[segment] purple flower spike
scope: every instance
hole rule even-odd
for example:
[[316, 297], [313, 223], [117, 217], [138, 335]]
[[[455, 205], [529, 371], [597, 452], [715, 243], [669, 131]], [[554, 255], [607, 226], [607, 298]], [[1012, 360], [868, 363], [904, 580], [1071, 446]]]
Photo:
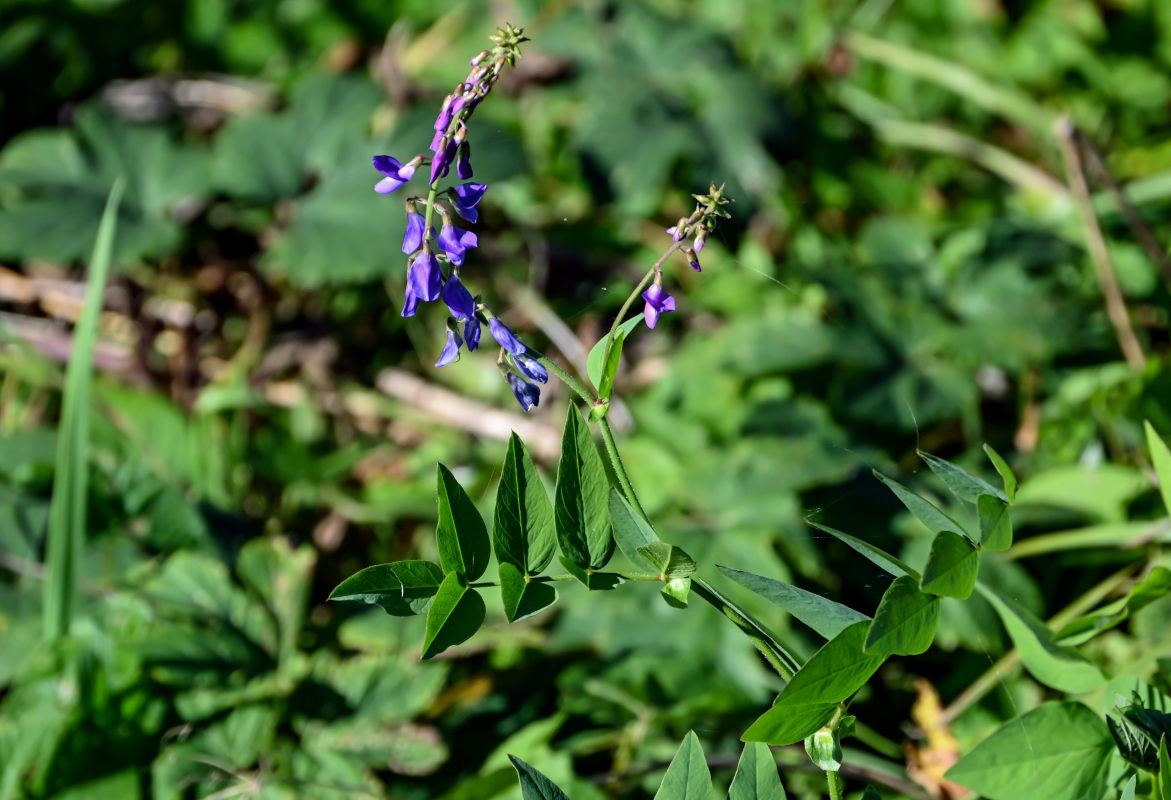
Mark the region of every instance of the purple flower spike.
[[[458, 276], [453, 272], [444, 285], [442, 291], [442, 297], [452, 314], [458, 319], [470, 321], [474, 319], [475, 303], [471, 294], [463, 285]], [[478, 332], [476, 338], [478, 342]]]
[[497, 318], [493, 317], [489, 322], [490, 331], [493, 337], [498, 343], [502, 347], [514, 357], [525, 353], [525, 349], [524, 345], [520, 343], [510, 329], [501, 322]]
[[435, 300], [440, 296], [442, 283], [442, 274], [437, 260], [434, 255], [425, 252], [412, 263], [408, 272], [408, 292], [420, 300], [428, 302]]
[[509, 372], [506, 377], [518, 402], [526, 413], [539, 404], [540, 392], [539, 387], [529, 383], [519, 376], [513, 373]]
[[663, 313], [675, 310], [675, 299], [665, 291], [660, 284], [655, 283], [641, 294], [645, 301], [644, 315], [647, 326], [652, 329], [656, 326], [659, 316]]
[[466, 141], [460, 145], [457, 166], [457, 175], [462, 180], [468, 180], [474, 176], [470, 162], [470, 146]]
[[385, 155], [378, 155], [373, 157], [373, 165], [380, 172], [386, 176], [376, 184], [375, 191], [381, 194], [390, 194], [406, 183], [412, 178], [415, 171], [415, 166], [411, 164], [404, 165], [391, 156]]
[[434, 366], [439, 367], [443, 367], [459, 359], [459, 349], [462, 344], [462, 340], [454, 330], [447, 329], [447, 341], [439, 359]]
[[475, 207], [480, 201], [488, 188], [486, 184], [468, 183], [454, 187], [454, 194], [453, 205], [461, 217], [469, 222], [474, 223], [478, 221], [478, 212]]
[[412, 254], [418, 250], [422, 245], [425, 226], [424, 218], [412, 209], [407, 212], [407, 222], [402, 247], [402, 252], [408, 255]]
[[548, 377], [548, 371], [539, 361], [533, 358], [526, 353], [513, 355], [514, 362], [521, 373], [529, 380], [542, 384], [547, 383]]
[[442, 226], [438, 239], [439, 245], [448, 255], [453, 265], [460, 267], [463, 263], [466, 249], [478, 246], [478, 238], [475, 233], [461, 229], [446, 223]]

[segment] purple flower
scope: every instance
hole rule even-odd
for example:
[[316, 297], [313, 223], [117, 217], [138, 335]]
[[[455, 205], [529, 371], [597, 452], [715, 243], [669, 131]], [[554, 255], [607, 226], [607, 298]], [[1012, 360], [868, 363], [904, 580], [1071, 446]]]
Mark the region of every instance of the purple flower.
[[[463, 285], [458, 276], [453, 272], [442, 288], [442, 297], [451, 312], [458, 319], [473, 320], [475, 311], [475, 302], [471, 294]], [[476, 338], [478, 342], [478, 332]]]
[[528, 380], [543, 384], [547, 383], [548, 377], [548, 371], [539, 361], [525, 353], [513, 355], [513, 359], [518, 369]]
[[448, 140], [446, 146], [436, 151], [431, 163], [431, 176], [430, 183], [433, 185], [438, 180], [446, 176], [449, 172], [452, 159], [455, 157], [457, 146], [453, 140]]
[[525, 347], [516, 338], [510, 329], [501, 322], [497, 318], [493, 317], [489, 322], [490, 331], [493, 337], [498, 343], [502, 347], [513, 356], [522, 355], [525, 351]]
[[419, 298], [412, 292], [409, 283], [406, 290], [406, 296], [403, 308], [401, 312], [401, 317], [410, 317], [415, 315], [419, 301]]
[[417, 251], [422, 245], [425, 226], [424, 218], [411, 207], [410, 207], [407, 213], [407, 222], [402, 247], [402, 252], [409, 255]]
[[473, 316], [465, 322], [464, 331], [464, 336], [469, 352], [474, 351], [478, 348], [481, 334], [481, 326], [477, 318]]
[[453, 188], [454, 195], [453, 204], [460, 216], [469, 222], [474, 223], [478, 221], [478, 212], [475, 207], [480, 201], [488, 188], [486, 184], [466, 183]]
[[518, 402], [526, 413], [539, 404], [540, 392], [539, 387], [529, 383], [519, 376], [513, 373], [509, 372], [506, 377]]
[[442, 283], [442, 273], [435, 255], [425, 252], [413, 261], [408, 271], [408, 291], [420, 300], [428, 302], [435, 300], [440, 296]]
[[391, 156], [385, 155], [378, 155], [373, 157], [373, 165], [380, 172], [386, 176], [376, 184], [375, 191], [381, 194], [387, 194], [392, 193], [412, 178], [416, 168], [413, 164], [404, 165]]
[[697, 272], [702, 272], [698, 258], [697, 251], [687, 247], [684, 252], [692, 269]]
[[459, 146], [459, 154], [457, 164], [457, 171], [458, 177], [462, 180], [468, 180], [474, 176], [470, 162], [470, 147], [469, 143], [465, 141]]
[[429, 148], [433, 152], [437, 152], [441, 145], [442, 140], [444, 136], [444, 131], [436, 131]]
[[666, 232], [672, 236], [673, 241], [677, 242], [680, 241], [684, 238], [686, 228], [685, 224], [679, 224], [679, 225], [666, 229]]
[[448, 255], [453, 265], [460, 267], [463, 263], [466, 249], [476, 247], [478, 243], [478, 238], [475, 233], [455, 227], [446, 222], [442, 226], [438, 239], [439, 245]]
[[703, 228], [697, 235], [694, 242], [694, 249], [696, 253], [700, 253], [705, 245], [707, 234], [707, 230]]
[[656, 282], [641, 294], [645, 301], [644, 315], [647, 327], [653, 329], [656, 325], [661, 313], [675, 310], [675, 299], [665, 291], [660, 284]]
[[441, 134], [446, 131], [452, 117], [453, 96], [448, 95], [443, 104], [439, 115], [433, 125], [433, 128], [436, 132]]
[[445, 366], [457, 360], [459, 356], [459, 349], [462, 344], [462, 340], [457, 333], [449, 328], [447, 331], [447, 340], [441, 355], [435, 365], [437, 367]]

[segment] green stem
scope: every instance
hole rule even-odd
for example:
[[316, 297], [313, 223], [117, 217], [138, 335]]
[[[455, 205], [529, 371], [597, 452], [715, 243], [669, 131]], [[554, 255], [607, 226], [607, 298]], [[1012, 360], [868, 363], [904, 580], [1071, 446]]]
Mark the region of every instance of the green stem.
[[591, 406], [597, 399], [583, 383], [571, 375], [550, 359], [529, 347], [527, 352], [554, 374], [585, 402]]
[[606, 364], [609, 360], [610, 351], [616, 331], [624, 320], [631, 306], [641, 294], [666, 259], [683, 247], [682, 242], [676, 242], [657, 260], [642, 278], [625, 300], [618, 313], [614, 319], [606, 337], [606, 345], [603, 355], [602, 363]]
[[[650, 573], [612, 573], [627, 581], [641, 581], [658, 582], [662, 581], [662, 576]], [[568, 574], [554, 575], [528, 576], [527, 582], [541, 583], [578, 580], [573, 576]], [[500, 583], [493, 581], [470, 582], [467, 588], [488, 588], [499, 587]]]
[[844, 796], [844, 788], [842, 780], [837, 771], [827, 771], [826, 774], [830, 800], [842, 800]]
[[425, 215], [425, 228], [423, 238], [424, 243], [430, 242], [432, 230], [432, 221], [437, 193], [437, 189], [433, 186], [431, 186], [426, 202]]
[[650, 524], [649, 518], [636, 496], [633, 486], [620, 455], [608, 420], [604, 418], [599, 422], [607, 453], [623, 493], [634, 509], [644, 521]]

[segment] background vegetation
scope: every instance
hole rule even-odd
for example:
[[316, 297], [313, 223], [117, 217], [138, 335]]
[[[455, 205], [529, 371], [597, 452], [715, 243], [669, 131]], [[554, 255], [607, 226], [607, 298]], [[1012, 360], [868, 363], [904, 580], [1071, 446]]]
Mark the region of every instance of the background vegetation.
[[[1013, 513], [1019, 542], [980, 576], [1045, 619], [1087, 595], [1108, 600], [1165, 557], [1169, 530], [1144, 450], [1143, 421], [1171, 433], [1167, 239], [1171, 192], [1171, 7], [1157, 1], [714, 3], [668, 0], [478, 3], [270, 0], [4, 0], [0, 20], [0, 798], [291, 797], [487, 798], [520, 796], [505, 752], [517, 753], [578, 797], [650, 797], [687, 729], [699, 734], [718, 782], [729, 782], [740, 735], [778, 688], [750, 645], [709, 608], [670, 609], [643, 585], [597, 595], [567, 588], [553, 611], [510, 627], [497, 606], [476, 639], [420, 664], [421, 622], [324, 602], [332, 586], [365, 564], [435, 555], [434, 462], [443, 460], [489, 514], [510, 429], [518, 430], [546, 475], [556, 462], [567, 397], [551, 386], [532, 415], [522, 416], [486, 353], [435, 371], [444, 319], [433, 313], [402, 321], [401, 198], [375, 196], [371, 154], [413, 155], [446, 93], [498, 23], [522, 23], [533, 42], [474, 120], [476, 177], [490, 184], [467, 273], [515, 328], [577, 368], [631, 286], [670, 241], [662, 231], [692, 207], [688, 193], [726, 180], [735, 217], [708, 241], [702, 274], [675, 272], [679, 310], [628, 343], [613, 419], [642, 500], [664, 535], [703, 562], [738, 565], [871, 610], [888, 582], [873, 565], [806, 523], [815, 520], [920, 560], [932, 538], [871, 473], [874, 468], [946, 503], [915, 449], [938, 453], [992, 479], [979, 447], [989, 441], [1024, 479]], [[867, 726], [847, 754], [847, 787], [882, 784], [888, 796], [941, 797], [944, 763], [1049, 694], [1004, 656], [1012, 647], [990, 605], [946, 600], [936, 646], [925, 657], [886, 664], [855, 705]], [[68, 640], [48, 642], [42, 632], [45, 533], [60, 444], [79, 424], [60, 403], [88, 257], [116, 177], [126, 180], [94, 355], [88, 457], [73, 451], [71, 480], [89, 488], [79, 604]], [[1089, 646], [1107, 669], [1171, 689], [1171, 606], [1165, 598]], [[816, 641], [775, 608], [727, 581], [731, 593], [808, 656]], [[778, 752], [790, 796], [817, 797], [822, 782], [799, 748]], [[1106, 313], [1113, 275], [1128, 325]], [[1084, 180], [1105, 247], [1079, 203]], [[1104, 714], [1114, 697], [1103, 690], [1088, 701]]]

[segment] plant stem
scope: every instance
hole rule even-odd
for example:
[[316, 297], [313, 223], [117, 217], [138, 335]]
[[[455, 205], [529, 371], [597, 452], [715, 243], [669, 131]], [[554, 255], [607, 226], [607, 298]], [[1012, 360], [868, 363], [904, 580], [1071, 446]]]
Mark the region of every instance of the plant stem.
[[432, 221], [435, 202], [437, 195], [437, 190], [432, 184], [426, 201], [425, 216], [425, 227], [423, 237], [424, 243], [430, 242], [432, 230]]
[[602, 433], [603, 439], [610, 461], [623, 493], [634, 509], [644, 521], [650, 524], [649, 517], [638, 500], [628, 474], [623, 463], [615, 441], [611, 427], [604, 417], [599, 423]]
[[843, 800], [843, 783], [837, 771], [826, 771], [826, 777], [830, 800]]
[[550, 371], [554, 374], [587, 404], [592, 405], [597, 399], [583, 383], [571, 375], [550, 359], [529, 347], [528, 352]]
[[[661, 575], [648, 573], [612, 573], [627, 581], [637, 581], [658, 582], [662, 580]], [[578, 580], [573, 576], [568, 574], [529, 576], [526, 582], [541, 583]], [[500, 583], [493, 581], [470, 582], [467, 588], [488, 588], [499, 587]]]

